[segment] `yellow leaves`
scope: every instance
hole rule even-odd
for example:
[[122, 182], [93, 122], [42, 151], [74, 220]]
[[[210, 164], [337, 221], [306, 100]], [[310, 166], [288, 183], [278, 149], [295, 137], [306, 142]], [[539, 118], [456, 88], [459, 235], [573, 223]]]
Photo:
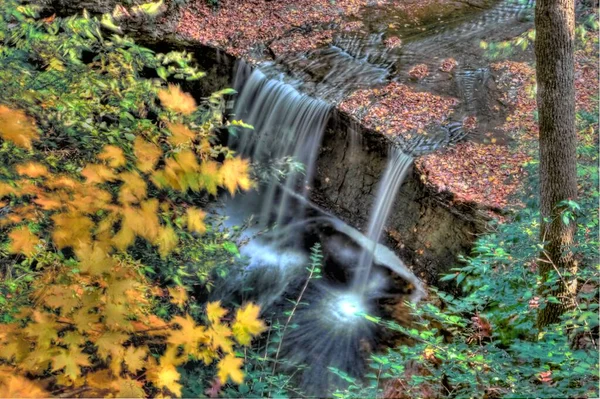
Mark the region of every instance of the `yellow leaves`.
[[265, 324], [260, 320], [258, 318], [260, 310], [260, 307], [252, 303], [248, 303], [242, 308], [237, 310], [235, 322], [232, 326], [232, 331], [237, 342], [242, 345], [249, 345], [251, 341], [252, 337], [256, 336], [262, 333], [266, 328]]
[[8, 235], [11, 241], [9, 251], [14, 254], [21, 253], [27, 256], [30, 256], [35, 253], [35, 248], [40, 242], [39, 238], [31, 232], [31, 230], [27, 227], [24, 227], [12, 230]]
[[33, 140], [38, 140], [39, 136], [36, 130], [35, 122], [30, 118], [21, 110], [13, 110], [3, 105], [0, 105], [0, 137], [5, 140], [11, 141], [16, 145], [24, 148], [31, 149]]
[[187, 209], [186, 214], [186, 220], [187, 228], [190, 232], [194, 232], [200, 234], [206, 233], [206, 227], [204, 223], [204, 219], [206, 215], [206, 213], [200, 209], [192, 207]]
[[220, 360], [217, 366], [218, 371], [217, 375], [222, 384], [225, 384], [229, 378], [235, 383], [239, 384], [243, 383], [244, 378], [244, 374], [241, 370], [243, 359], [237, 358], [232, 354], [227, 354], [224, 358]]
[[165, 388], [177, 396], [181, 396], [181, 391], [182, 385], [178, 383], [180, 377], [179, 373], [173, 365], [166, 365], [168, 366], [163, 366], [150, 375], [150, 379], [157, 387], [161, 388]]
[[123, 360], [127, 366], [128, 371], [134, 373], [144, 368], [145, 366], [145, 358], [147, 357], [148, 353], [146, 348], [137, 348], [132, 345], [127, 348], [124, 354]]
[[185, 316], [187, 317], [175, 316], [172, 321], [173, 324], [180, 326], [180, 329], [171, 331], [167, 339], [167, 342], [175, 347], [183, 346], [184, 352], [193, 354], [197, 352], [199, 344], [206, 340], [205, 327], [196, 325], [195, 321], [188, 315]]
[[70, 246], [75, 247], [91, 242], [90, 233], [93, 223], [91, 219], [83, 215], [70, 213], [53, 214], [52, 219], [54, 222], [54, 229], [52, 233], [52, 237], [57, 247], [62, 248]]
[[108, 145], [103, 148], [102, 152], [98, 156], [98, 158], [108, 163], [111, 168], [116, 168], [125, 165], [126, 161], [123, 151], [121, 148], [114, 145]]
[[97, 243], [89, 244], [90, 243], [85, 243], [76, 247], [75, 253], [79, 259], [79, 268], [80, 272], [93, 275], [98, 275], [110, 271], [114, 264], [114, 260], [111, 258], [103, 247]]
[[141, 201], [146, 198], [147, 192], [147, 187], [146, 183], [142, 177], [136, 172], [124, 172], [119, 175], [119, 177], [124, 183], [121, 187], [119, 193], [119, 202], [123, 204], [137, 203]]
[[178, 237], [174, 229], [169, 226], [159, 228], [158, 237], [155, 243], [158, 247], [159, 254], [164, 258], [174, 249], [175, 249], [179, 241]]
[[125, 348], [123, 347], [123, 343], [128, 340], [129, 336], [120, 332], [110, 331], [106, 332], [96, 339], [95, 344], [98, 347], [97, 352], [99, 356], [106, 360], [110, 356], [118, 359], [122, 358], [125, 352]]
[[115, 384], [118, 392], [116, 396], [118, 398], [142, 398], [147, 397], [143, 389], [143, 385], [141, 382], [128, 378], [125, 379], [119, 379]]
[[153, 170], [156, 164], [162, 155], [162, 150], [156, 145], [152, 143], [148, 142], [140, 137], [136, 137], [134, 144], [134, 153], [137, 159], [137, 167], [140, 171], [145, 173]]
[[97, 164], [89, 164], [82, 170], [81, 175], [86, 178], [87, 183], [92, 184], [98, 184], [103, 183], [109, 181], [114, 181], [118, 178], [113, 171], [109, 168], [103, 165]]
[[191, 95], [182, 91], [179, 86], [175, 85], [169, 84], [168, 88], [159, 90], [158, 95], [159, 98], [164, 107], [172, 111], [180, 113], [184, 115], [189, 115], [196, 110], [196, 103]]
[[183, 308], [188, 299], [188, 295], [186, 290], [185, 288], [180, 286], [181, 287], [168, 288], [168, 291], [171, 298], [170, 302], [176, 305], [180, 308]]
[[178, 123], [174, 124], [170, 123], [167, 123], [167, 126], [172, 135], [168, 139], [169, 143], [174, 146], [185, 144], [189, 144], [195, 137], [197, 135], [186, 126], [182, 124]]
[[237, 191], [238, 187], [243, 190], [248, 190], [253, 186], [249, 176], [249, 162], [241, 158], [237, 157], [230, 159], [226, 159], [223, 163], [220, 169], [219, 174], [221, 180], [221, 184], [233, 195]]
[[54, 356], [52, 360], [52, 371], [58, 371], [64, 368], [63, 374], [73, 380], [77, 380], [81, 373], [80, 367], [90, 366], [91, 364], [86, 354], [82, 353], [79, 348], [71, 348], [68, 350], [61, 349], [58, 355]]
[[34, 178], [42, 177], [48, 175], [48, 170], [45, 166], [35, 162], [30, 162], [25, 164], [17, 165], [16, 170], [19, 175]]
[[221, 307], [221, 301], [216, 301], [214, 302], [209, 302], [207, 305], [207, 318], [211, 324], [215, 324], [220, 323], [222, 318], [226, 315], [228, 311]]

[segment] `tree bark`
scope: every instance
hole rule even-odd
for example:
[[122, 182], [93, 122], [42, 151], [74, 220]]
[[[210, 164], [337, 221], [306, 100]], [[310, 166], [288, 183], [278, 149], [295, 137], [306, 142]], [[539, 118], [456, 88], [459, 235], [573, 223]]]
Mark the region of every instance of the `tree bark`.
[[541, 238], [546, 242], [539, 268], [543, 283], [556, 277], [560, 281], [549, 292], [542, 287], [543, 292], [557, 297], [560, 303], [549, 303], [538, 312], [538, 327], [542, 328], [547, 325], [558, 321], [561, 315], [571, 304], [576, 286], [576, 265], [571, 248], [576, 227], [575, 222], [564, 223], [561, 216], [566, 207], [558, 205], [563, 201], [576, 198], [577, 192], [576, 162], [575, 98], [574, 75], [575, 11], [574, 0], [537, 0], [535, 11], [536, 38], [535, 42], [536, 68], [538, 89], [537, 100], [539, 116], [540, 184], [541, 216]]

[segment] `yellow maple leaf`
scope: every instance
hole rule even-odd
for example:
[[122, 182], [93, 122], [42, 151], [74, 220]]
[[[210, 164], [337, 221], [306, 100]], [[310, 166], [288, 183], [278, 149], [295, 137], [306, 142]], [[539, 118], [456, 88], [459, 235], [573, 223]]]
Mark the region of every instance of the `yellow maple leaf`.
[[52, 358], [52, 371], [58, 371], [64, 368], [63, 374], [73, 380], [77, 380], [81, 374], [81, 367], [90, 366], [88, 355], [84, 354], [79, 348], [71, 348], [68, 350], [60, 349], [58, 354]]
[[167, 139], [172, 146], [176, 146], [184, 144], [189, 144], [195, 138], [196, 134], [186, 126], [180, 123], [167, 123], [167, 126], [172, 135]]
[[220, 301], [215, 301], [213, 302], [209, 302], [206, 307], [207, 309], [207, 318], [211, 324], [215, 324], [220, 323], [221, 319], [229, 312], [222, 307]]
[[143, 348], [137, 348], [132, 345], [127, 348], [124, 355], [123, 360], [127, 366], [128, 370], [133, 373], [137, 372], [145, 367], [145, 361], [144, 361], [148, 354], [147, 349]]
[[161, 257], [164, 258], [174, 249], [176, 248], [179, 240], [177, 235], [174, 229], [168, 225], [164, 227], [160, 227], [157, 238], [154, 242], [155, 245], [158, 245], [158, 250]]
[[87, 164], [81, 172], [81, 175], [85, 177], [87, 183], [92, 184], [98, 184], [103, 183], [107, 181], [114, 181], [118, 178], [113, 171], [107, 167], [103, 165], [97, 164]]
[[243, 383], [244, 378], [244, 374], [241, 369], [243, 363], [243, 359], [237, 358], [232, 354], [228, 354], [223, 358], [221, 359], [217, 365], [217, 375], [221, 383], [225, 384], [229, 378], [235, 383], [239, 384]]
[[186, 289], [183, 287], [168, 287], [168, 291], [171, 298], [170, 302], [176, 305], [180, 308], [184, 308], [183, 307], [188, 300], [188, 295]]
[[31, 149], [33, 140], [38, 140], [39, 136], [36, 130], [35, 122], [30, 118], [21, 110], [13, 110], [3, 105], [0, 105], [0, 136], [5, 140], [11, 141], [16, 145], [24, 148]]
[[125, 353], [125, 349], [122, 344], [129, 339], [129, 336], [120, 332], [114, 331], [109, 331], [104, 333], [96, 339], [94, 343], [98, 347], [97, 352], [99, 356], [105, 359], [111, 356], [114, 358], [122, 359], [122, 358]]
[[205, 331], [209, 345], [213, 350], [221, 349], [225, 353], [233, 353], [233, 341], [228, 337], [231, 337], [232, 333], [231, 329], [227, 325], [221, 324], [211, 324]]
[[242, 345], [249, 345], [251, 341], [251, 338], [260, 334], [266, 329], [264, 322], [259, 319], [260, 307], [252, 303], [249, 303], [237, 310], [235, 321], [232, 326], [232, 331], [237, 342]]
[[27, 256], [32, 256], [35, 252], [35, 248], [40, 242], [39, 238], [31, 232], [31, 230], [27, 227], [21, 227], [23, 228], [18, 228], [11, 231], [8, 236], [11, 241], [9, 251], [14, 254], [21, 253]]
[[96, 324], [99, 320], [99, 316], [95, 313], [90, 313], [90, 307], [86, 306], [79, 309], [73, 314], [72, 318], [75, 325], [78, 330], [82, 333], [88, 333], [92, 325]]
[[98, 156], [98, 158], [102, 160], [107, 162], [110, 167], [115, 168], [125, 165], [126, 161], [123, 150], [119, 147], [114, 145], [106, 145]]
[[143, 383], [139, 381], [128, 378], [120, 379], [111, 385], [116, 388], [118, 392], [116, 395], [117, 398], [142, 398], [146, 397], [145, 391], [143, 389]]
[[206, 213], [200, 209], [193, 207], [189, 207], [186, 212], [187, 220], [186, 218], [187, 227], [189, 231], [199, 233], [197, 234], [202, 234], [206, 232], [206, 227], [204, 223], [204, 219], [206, 215]]
[[252, 182], [249, 176], [249, 162], [241, 158], [238, 157], [230, 159], [226, 159], [223, 163], [219, 171], [219, 176], [221, 181], [221, 185], [228, 189], [231, 195], [234, 195], [238, 187], [243, 190], [249, 190], [252, 186]]
[[105, 272], [110, 272], [115, 263], [102, 246], [95, 242], [91, 244], [85, 243], [76, 247], [75, 253], [79, 259], [79, 268], [82, 273], [88, 273], [91, 275], [99, 275]]
[[164, 107], [170, 110], [186, 115], [193, 113], [196, 109], [196, 103], [193, 97], [189, 94], [182, 91], [178, 85], [169, 84], [167, 89], [163, 89], [159, 90], [158, 95], [159, 98]]
[[133, 230], [127, 226], [122, 226], [118, 233], [113, 236], [111, 241], [118, 250], [124, 251], [134, 242], [135, 238], [135, 234]]
[[48, 169], [43, 165], [39, 163], [35, 162], [27, 162], [29, 163], [17, 165], [16, 168], [17, 173], [22, 176], [27, 176], [33, 178], [43, 177], [48, 175]]
[[177, 325], [181, 328], [177, 330], [171, 330], [167, 338], [167, 342], [174, 347], [183, 346], [184, 352], [193, 354], [197, 351], [199, 343], [206, 341], [207, 337], [205, 333], [205, 328], [202, 326], [198, 326], [188, 313], [185, 318], [180, 316], [175, 316], [172, 321], [172, 323]]
[[123, 204], [137, 203], [145, 199], [147, 195], [147, 184], [137, 172], [124, 172], [119, 175], [120, 180], [124, 182], [119, 191], [119, 202]]
[[94, 224], [90, 218], [76, 213], [60, 213], [52, 216], [52, 220], [54, 221], [54, 227], [52, 237], [57, 247], [61, 249], [62, 248], [70, 246], [75, 247], [91, 242], [91, 235], [90, 231]]
[[162, 155], [162, 150], [156, 145], [152, 143], [148, 142], [140, 137], [136, 137], [134, 144], [134, 153], [138, 161], [136, 165], [139, 170], [143, 172], [148, 172], [154, 169], [155, 165]]
[[151, 380], [159, 389], [166, 388], [172, 393], [178, 396], [181, 396], [181, 391], [182, 385], [178, 383], [180, 377], [179, 373], [173, 365], [167, 365], [165, 366], [159, 366], [159, 369], [150, 374], [149, 376]]

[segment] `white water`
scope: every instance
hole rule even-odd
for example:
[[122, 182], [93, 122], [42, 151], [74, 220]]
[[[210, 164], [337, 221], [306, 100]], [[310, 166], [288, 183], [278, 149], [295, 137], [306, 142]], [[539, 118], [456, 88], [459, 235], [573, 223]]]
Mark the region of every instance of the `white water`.
[[[276, 224], [282, 224], [289, 210], [289, 197], [284, 190], [279, 190], [280, 186], [306, 196], [313, 177], [314, 167], [323, 132], [329, 116], [330, 106], [324, 102], [301, 93], [292, 86], [277, 80], [267, 78], [260, 70], [254, 70], [243, 84], [234, 109], [235, 118], [250, 124], [255, 128], [250, 132], [244, 132], [229, 145], [253, 161], [264, 165], [290, 157], [295, 161], [304, 165], [303, 177], [298, 173], [291, 173], [282, 182], [273, 177], [263, 188], [262, 205], [258, 222], [264, 227], [274, 219]], [[247, 73], [247, 68], [243, 66], [244, 70], [240, 75]]]
[[359, 262], [358, 271], [356, 274], [353, 284], [355, 292], [362, 296], [366, 294], [365, 290], [367, 286], [372, 267], [375, 248], [380, 238], [391, 210], [395, 201], [396, 195], [405, 178], [412, 163], [413, 158], [400, 150], [392, 146], [390, 153], [387, 166], [384, 174], [379, 184], [377, 195], [372, 210], [366, 236], [372, 243], [373, 248], [363, 249]]

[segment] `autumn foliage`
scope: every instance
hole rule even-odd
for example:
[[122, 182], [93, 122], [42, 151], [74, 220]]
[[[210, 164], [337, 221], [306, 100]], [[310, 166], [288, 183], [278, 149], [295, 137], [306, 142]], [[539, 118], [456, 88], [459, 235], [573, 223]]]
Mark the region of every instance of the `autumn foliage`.
[[[7, 85], [15, 78], [5, 78], [6, 103], [0, 104], [0, 143], [4, 156], [0, 186], [0, 228], [4, 237], [1, 250], [7, 261], [2, 265], [3, 294], [20, 264], [26, 279], [0, 303], [0, 397], [158, 397], [181, 396], [180, 367], [190, 361], [202, 362], [220, 386], [243, 383], [244, 375], [237, 348], [250, 346], [252, 339], [264, 331], [259, 307], [249, 302], [231, 312], [219, 302], [199, 304], [189, 294], [189, 288], [176, 279], [152, 279], [162, 266], [145, 264], [132, 251], [141, 246], [164, 264], [176, 262], [189, 244], [201, 246], [204, 235], [215, 236], [199, 197], [215, 196], [223, 189], [231, 194], [254, 187], [249, 162], [217, 143], [213, 130], [221, 124], [221, 114], [208, 106], [202, 107], [177, 84], [144, 80], [135, 74], [145, 64], [158, 65], [141, 47], [131, 52], [107, 52], [107, 58], [84, 67], [74, 54], [72, 59], [60, 58], [62, 47], [53, 54], [55, 43], [78, 46], [81, 39], [88, 47], [113, 46], [121, 39], [110, 42], [102, 38], [95, 18], [35, 20], [36, 7], [11, 8], [15, 5], [0, 2], [13, 12], [0, 15], [0, 35], [17, 14], [34, 35], [43, 30], [46, 40], [7, 43], [6, 49], [26, 56], [32, 42], [41, 45], [50, 57], [57, 57], [33, 80], [51, 78], [52, 89], [35, 91], [28, 97], [18, 90], [27, 84]], [[184, 58], [177, 61], [192, 77], [201, 75]], [[71, 36], [75, 43], [64, 44], [65, 36], [54, 36], [62, 30], [74, 29]], [[62, 80], [74, 64], [82, 84], [75, 79]], [[91, 94], [96, 90], [106, 90], [101, 101]], [[59, 85], [72, 84], [68, 91]], [[52, 90], [65, 91], [61, 97]], [[169, 312], [156, 312], [161, 306]], [[154, 119], [145, 118], [152, 111]], [[219, 103], [218, 95], [210, 100]]]

